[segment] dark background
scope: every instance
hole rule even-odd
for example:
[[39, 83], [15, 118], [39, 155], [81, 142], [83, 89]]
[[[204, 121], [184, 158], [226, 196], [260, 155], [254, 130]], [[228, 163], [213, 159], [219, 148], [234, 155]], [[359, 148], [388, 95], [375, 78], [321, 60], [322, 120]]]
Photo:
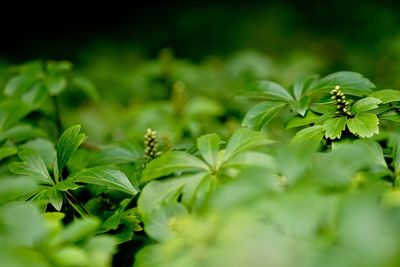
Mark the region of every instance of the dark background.
[[95, 44], [106, 43], [135, 50], [149, 57], [155, 56], [164, 47], [172, 47], [178, 57], [199, 60], [211, 54], [226, 55], [242, 48], [254, 48], [272, 54], [278, 54], [291, 49], [298, 48], [323, 53], [341, 54], [354, 51], [362, 51], [371, 56], [379, 54], [386, 39], [398, 35], [400, 27], [399, 1], [282, 1], [166, 1], [158, 3], [154, 1], [113, 1], [92, 3], [81, 1], [54, 1], [50, 3], [46, 1], [2, 3], [0, 21], [1, 29], [0, 58], [13, 62], [19, 62], [37, 58], [44, 58], [77, 60], [82, 50]]

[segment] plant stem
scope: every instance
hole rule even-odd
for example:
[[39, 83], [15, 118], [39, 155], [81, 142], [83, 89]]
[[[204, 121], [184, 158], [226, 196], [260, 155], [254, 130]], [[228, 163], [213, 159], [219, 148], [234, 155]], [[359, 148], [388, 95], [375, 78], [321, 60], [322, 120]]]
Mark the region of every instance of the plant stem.
[[56, 125], [57, 131], [57, 136], [59, 137], [63, 131], [63, 128], [61, 119], [61, 115], [59, 102], [57, 96], [52, 96], [51, 99], [53, 104], [54, 112], [54, 120]]

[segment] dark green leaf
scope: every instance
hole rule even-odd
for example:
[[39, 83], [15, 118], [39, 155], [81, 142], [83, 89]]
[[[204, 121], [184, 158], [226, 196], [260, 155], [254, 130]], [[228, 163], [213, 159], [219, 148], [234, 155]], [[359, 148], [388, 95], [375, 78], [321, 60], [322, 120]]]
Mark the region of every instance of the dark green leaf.
[[105, 187], [110, 190], [115, 190], [126, 193], [132, 195], [137, 195], [138, 191], [130, 182], [124, 173], [118, 170], [107, 167], [99, 166], [101, 167], [96, 167], [85, 169], [73, 175], [72, 178], [75, 182], [79, 182], [93, 184]]
[[60, 137], [56, 146], [57, 154], [57, 171], [55, 171], [56, 177], [57, 180], [62, 172], [65, 165], [68, 161], [74, 152], [86, 138], [86, 136], [84, 133], [80, 133], [81, 125], [75, 125], [66, 130]]
[[375, 86], [374, 84], [360, 74], [355, 72], [345, 71], [337, 72], [329, 75], [323, 78], [316, 82], [311, 86], [309, 88], [307, 92], [310, 93], [325, 91], [330, 91], [336, 87], [334, 86], [340, 86], [341, 90], [346, 94], [358, 96], [364, 96], [370, 94]]

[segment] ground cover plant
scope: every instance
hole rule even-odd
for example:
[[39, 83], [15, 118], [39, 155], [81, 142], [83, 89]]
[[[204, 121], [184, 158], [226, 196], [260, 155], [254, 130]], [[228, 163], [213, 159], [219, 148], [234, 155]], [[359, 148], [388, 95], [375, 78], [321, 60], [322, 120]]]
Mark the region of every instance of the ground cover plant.
[[[291, 85], [278, 84], [279, 75], [261, 80], [263, 71], [273, 64], [253, 54], [244, 53], [223, 68], [193, 64], [175, 59], [170, 50], [163, 50], [158, 60], [148, 62], [134, 71], [131, 82], [144, 89], [133, 98], [121, 95], [123, 107], [103, 102], [94, 82], [84, 76], [67, 61], [35, 61], [9, 67], [2, 71], [0, 105], [0, 266], [123, 266], [146, 267], [181, 266], [272, 266], [276, 267], [305, 266], [397, 266], [400, 262], [400, 194], [398, 189], [400, 173], [400, 91], [376, 87], [372, 81], [357, 72], [341, 71], [322, 76], [301, 74]], [[247, 61], [249, 68], [240, 68]]]

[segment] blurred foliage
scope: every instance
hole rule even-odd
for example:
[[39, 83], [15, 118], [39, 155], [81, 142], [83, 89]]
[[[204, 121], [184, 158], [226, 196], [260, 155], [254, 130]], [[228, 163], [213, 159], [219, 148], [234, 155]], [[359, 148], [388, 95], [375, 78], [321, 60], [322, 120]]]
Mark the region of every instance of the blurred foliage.
[[[33, 53], [30, 57], [45, 58], [16, 64], [20, 59], [11, 55], [0, 60], [0, 259], [1, 266], [133, 266], [138, 267], [189, 266], [308, 266], [398, 266], [400, 262], [399, 224], [400, 220], [400, 125], [400, 82], [397, 73], [400, 69], [400, 42], [395, 3], [386, 4], [342, 2], [324, 4], [312, 0], [312, 7], [304, 8], [302, 3], [282, 2], [246, 6], [217, 4], [212, 7], [154, 7], [154, 14], [165, 20], [154, 29], [152, 23], [140, 29], [126, 21], [126, 28], [115, 34], [126, 35], [121, 42], [93, 37], [75, 52], [74, 41], [70, 41], [71, 49], [63, 55], [49, 39], [48, 51]], [[58, 60], [65, 55], [74, 61], [46, 60], [53, 55]], [[35, 48], [28, 45], [21, 55]], [[145, 22], [144, 14], [135, 19]], [[134, 32], [143, 36], [136, 41]]]

